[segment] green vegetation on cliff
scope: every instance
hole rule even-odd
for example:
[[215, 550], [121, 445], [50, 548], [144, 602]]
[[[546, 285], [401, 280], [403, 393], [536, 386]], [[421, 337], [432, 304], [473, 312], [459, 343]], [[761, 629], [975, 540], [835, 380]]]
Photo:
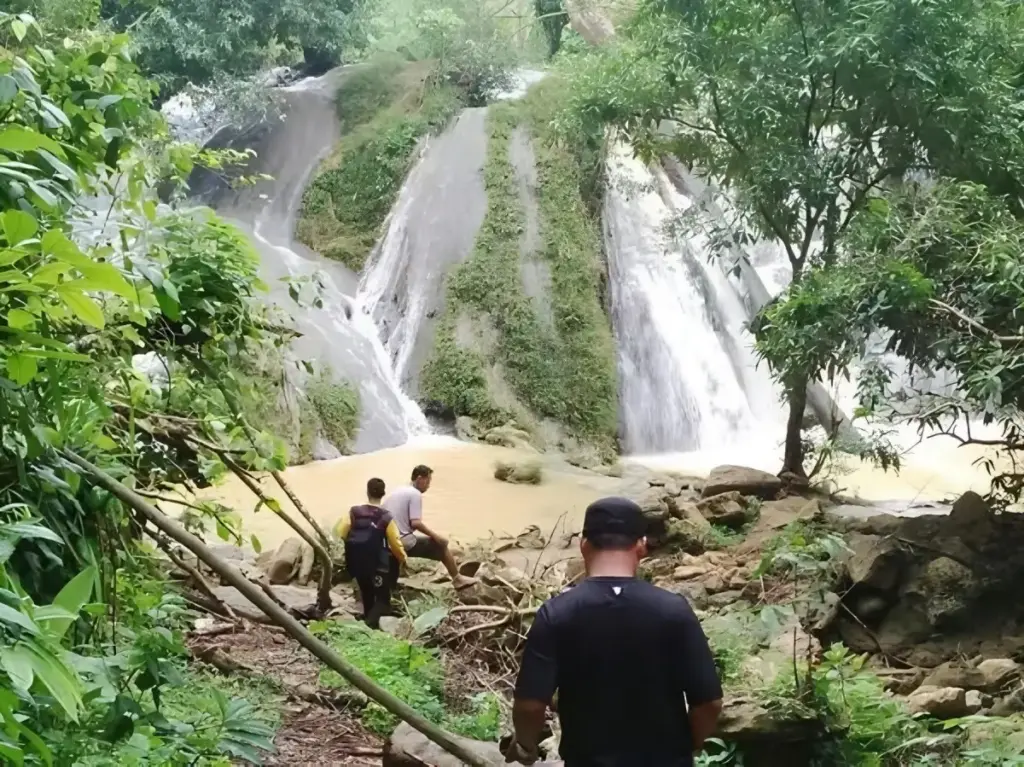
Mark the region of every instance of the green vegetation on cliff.
[[299, 240], [324, 256], [340, 261], [358, 274], [381, 233], [381, 227], [396, 199], [402, 183], [414, 160], [415, 150], [421, 137], [443, 127], [462, 105], [458, 91], [451, 86], [435, 84], [433, 64], [427, 62], [405, 63], [395, 57], [385, 57], [370, 63], [352, 75], [342, 87], [337, 96], [339, 116], [343, 135], [338, 145], [305, 192], [296, 231]]
[[[489, 116], [489, 155], [484, 171], [489, 207], [470, 258], [448, 276], [446, 311], [440, 320], [433, 353], [424, 368], [422, 385], [424, 397], [491, 427], [519, 414], [494, 396], [494, 376], [504, 379], [519, 402], [537, 417], [554, 419], [582, 437], [610, 446], [617, 430], [617, 389], [614, 351], [610, 328], [602, 307], [603, 273], [599, 226], [584, 196], [592, 187], [597, 147], [586, 141], [555, 143], [551, 126], [564, 86], [553, 80], [539, 84], [521, 101], [492, 106]], [[550, 274], [547, 302], [551, 303], [550, 322], [525, 290], [520, 244], [527, 222], [510, 153], [515, 130], [523, 129], [530, 138], [536, 160], [539, 239], [538, 252], [524, 256], [536, 259]], [[467, 333], [488, 338], [466, 339]]]

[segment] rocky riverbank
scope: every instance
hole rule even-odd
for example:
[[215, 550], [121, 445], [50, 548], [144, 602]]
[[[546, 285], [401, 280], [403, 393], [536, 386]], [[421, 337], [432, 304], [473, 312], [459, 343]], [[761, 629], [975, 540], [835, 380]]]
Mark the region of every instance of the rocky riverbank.
[[[703, 479], [663, 473], [609, 479], [640, 503], [648, 520], [651, 556], [642, 566], [642, 577], [687, 597], [701, 616], [727, 689], [727, 707], [714, 749], [724, 755], [744, 753], [744, 765], [799, 767], [826, 753], [893, 754], [941, 759], [943, 764], [1003, 764], [959, 757], [968, 749], [995, 757], [1024, 748], [1024, 692], [1020, 663], [1024, 658], [1024, 611], [1015, 595], [1024, 583], [1024, 569], [1015, 554], [1024, 542], [1024, 516], [993, 512], [974, 492], [961, 495], [948, 514], [896, 515], [866, 506], [852, 507], [751, 468], [722, 466]], [[533, 526], [517, 536], [499, 535], [462, 547], [463, 572], [478, 576], [479, 584], [455, 595], [437, 569], [420, 570], [402, 582], [400, 615], [384, 621], [392, 643], [425, 651], [440, 661], [445, 681], [437, 694], [454, 711], [471, 712], [466, 703], [487, 694], [505, 714], [524, 636], [537, 604], [583, 577], [574, 521], [545, 529]], [[296, 582], [316, 580], [310, 557], [295, 540], [260, 558], [239, 550], [226, 551], [300, 615], [311, 613], [316, 590]], [[382, 750], [385, 765], [449, 764], [414, 731], [400, 725]], [[350, 621], [355, 610], [350, 585], [338, 584], [331, 623]], [[247, 607], [229, 587], [214, 586], [219, 597], [243, 612]], [[557, 724], [553, 722], [548, 758], [557, 759]], [[484, 753], [494, 753], [495, 745], [479, 744]], [[497, 719], [484, 730], [494, 736]]]

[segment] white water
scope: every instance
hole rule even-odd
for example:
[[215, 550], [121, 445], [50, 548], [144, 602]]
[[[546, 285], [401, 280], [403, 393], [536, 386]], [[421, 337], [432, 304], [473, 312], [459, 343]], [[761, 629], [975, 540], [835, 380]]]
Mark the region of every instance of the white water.
[[614, 149], [608, 163], [609, 180], [604, 209], [613, 323], [618, 343], [622, 432], [625, 450], [632, 454], [691, 452], [727, 453], [739, 447], [770, 447], [780, 437], [780, 408], [766, 368], [756, 366], [741, 298], [723, 271], [708, 259], [705, 239], [695, 235], [680, 243], [667, 235], [666, 228], [673, 218], [692, 203], [673, 191], [666, 181], [620, 146]]

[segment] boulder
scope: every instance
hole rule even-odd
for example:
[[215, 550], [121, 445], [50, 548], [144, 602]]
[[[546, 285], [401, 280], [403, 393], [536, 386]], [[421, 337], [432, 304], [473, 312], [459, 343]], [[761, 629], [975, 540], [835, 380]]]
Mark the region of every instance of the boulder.
[[853, 588], [867, 588], [885, 594], [891, 594], [899, 587], [909, 559], [904, 549], [892, 539], [853, 533], [847, 541], [850, 551], [846, 564], [846, 569]]
[[455, 423], [455, 430], [457, 438], [467, 441], [475, 441], [479, 439], [481, 434], [479, 426], [474, 419], [467, 416], [457, 416]]
[[933, 669], [925, 678], [922, 683], [922, 687], [951, 688], [961, 688], [965, 690], [982, 690], [986, 684], [985, 674], [978, 669], [959, 665], [952, 662], [946, 662]]
[[[464, 762], [449, 754], [406, 723], [402, 721], [384, 744], [382, 767], [422, 767], [427, 764], [433, 767], [462, 767]], [[497, 743], [490, 743], [454, 736], [459, 743], [478, 755], [488, 764], [503, 765], [505, 760]], [[561, 762], [536, 762], [541, 767], [554, 767]]]
[[673, 516], [679, 519], [687, 520], [698, 529], [708, 532], [711, 530], [711, 523], [701, 512], [696, 504], [688, 502], [681, 502], [675, 501]]
[[536, 461], [528, 461], [512, 462], [500, 461], [495, 464], [494, 471], [494, 479], [515, 484], [531, 484], [536, 485], [541, 483], [543, 478], [543, 470], [541, 464]]
[[537, 452], [531, 441], [531, 434], [517, 427], [512, 421], [507, 425], [491, 428], [484, 436], [484, 441], [493, 445], [519, 449], [533, 452]]
[[783, 488], [783, 481], [774, 475], [755, 469], [737, 466], [726, 465], [717, 467], [712, 470], [702, 490], [702, 496], [706, 498], [728, 492], [735, 491], [743, 495], [751, 495], [766, 500], [774, 499]]
[[663, 535], [650, 542], [654, 548], [660, 547], [671, 550], [682, 551], [692, 554], [699, 554], [704, 552], [704, 532], [686, 520], [670, 519], [666, 521]]
[[266, 563], [264, 569], [271, 584], [289, 584], [299, 572], [303, 555], [303, 541], [297, 537], [291, 537], [282, 542]]
[[740, 697], [726, 699], [715, 736], [729, 743], [736, 743], [743, 756], [745, 767], [809, 767], [814, 761], [816, 747], [824, 734], [824, 727], [819, 718], [809, 713], [800, 713], [794, 710], [783, 713], [770, 711], [752, 699]]
[[673, 572], [673, 578], [680, 580], [687, 580], [705, 575], [709, 570], [709, 565], [694, 564], [696, 565], [683, 565], [676, 568]]
[[977, 670], [983, 678], [982, 684], [977, 689], [990, 693], [998, 693], [1021, 678], [1021, 667], [1011, 659], [1001, 658], [985, 659], [978, 665]]
[[738, 492], [734, 491], [704, 498], [696, 504], [701, 514], [709, 523], [737, 529], [750, 521], [752, 517], [743, 501], [742, 495]]
[[968, 690], [965, 695], [966, 705], [968, 714], [976, 714], [984, 708], [990, 706], [992, 701], [991, 697], [977, 690]]
[[933, 626], [941, 630], [944, 623], [951, 622], [964, 615], [970, 610], [974, 596], [976, 581], [972, 570], [952, 558], [940, 556], [927, 563], [923, 569], [907, 589], [908, 594], [916, 594], [925, 599], [928, 617]]
[[300, 559], [294, 579], [299, 585], [306, 585], [310, 581], [315, 561], [315, 553], [312, 547], [303, 541]]
[[962, 717], [967, 715], [967, 703], [965, 690], [954, 687], [936, 687], [922, 686], [907, 698], [907, 706], [911, 713], [917, 714], [923, 713], [942, 720]]

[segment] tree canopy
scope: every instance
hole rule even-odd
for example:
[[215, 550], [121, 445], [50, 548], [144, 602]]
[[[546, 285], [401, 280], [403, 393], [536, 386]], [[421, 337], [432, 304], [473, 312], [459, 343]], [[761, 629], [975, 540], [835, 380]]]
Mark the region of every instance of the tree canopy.
[[[594, 53], [575, 65], [574, 117], [593, 130], [611, 123], [647, 158], [673, 154], [713, 181], [729, 196], [735, 218], [730, 227], [779, 244], [786, 252], [797, 285], [807, 269], [830, 269], [841, 257], [856, 258], [855, 245], [846, 238], [854, 224], [886, 190], [914, 174], [939, 174], [980, 183], [1015, 206], [1022, 167], [1022, 104], [1018, 92], [1022, 51], [1020, 4], [994, 0], [928, 0], [918, 3], [865, 0], [779, 2], [647, 0], [617, 45]], [[783, 471], [803, 473], [803, 447], [799, 438], [808, 381], [819, 373], [766, 356], [789, 398], [790, 414]]]

